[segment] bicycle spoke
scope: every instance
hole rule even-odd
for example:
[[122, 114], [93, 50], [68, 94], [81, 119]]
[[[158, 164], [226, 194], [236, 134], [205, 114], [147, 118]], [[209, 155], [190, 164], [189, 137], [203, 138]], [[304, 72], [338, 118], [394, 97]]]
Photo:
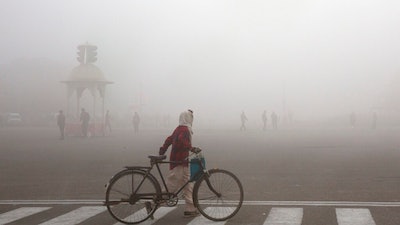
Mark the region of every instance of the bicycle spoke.
[[222, 221], [230, 218], [236, 214], [240, 208], [242, 204], [243, 200], [243, 190], [241, 186], [240, 181], [231, 173], [227, 171], [223, 170], [210, 170], [208, 176], [204, 176], [199, 182], [195, 184], [194, 193], [194, 201], [196, 206], [201, 214], [207, 218], [213, 220], [218, 221]]
[[129, 194], [128, 194], [116, 189], [113, 189], [112, 192], [115, 192], [121, 194], [121, 195], [129, 197]]
[[104, 204], [107, 206], [117, 205], [123, 203], [127, 203], [130, 201], [128, 200], [122, 200], [118, 201], [114, 200], [115, 201], [111, 200], [110, 202], [110, 200]]
[[143, 221], [150, 217], [154, 212], [157, 209], [155, 201], [154, 201], [159, 192], [157, 188], [156, 181], [152, 178], [145, 175], [145, 171], [127, 170], [122, 172], [111, 181], [106, 193], [106, 205], [109, 212], [114, 218], [123, 223], [135, 224]]

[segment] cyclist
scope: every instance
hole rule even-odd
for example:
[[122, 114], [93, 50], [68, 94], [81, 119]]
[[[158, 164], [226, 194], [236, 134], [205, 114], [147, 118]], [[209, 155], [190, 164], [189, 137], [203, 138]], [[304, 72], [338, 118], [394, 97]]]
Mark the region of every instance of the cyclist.
[[[177, 189], [184, 185], [190, 178], [190, 172], [188, 167], [188, 163], [185, 159], [189, 156], [189, 151], [193, 151], [192, 144], [192, 136], [193, 110], [188, 110], [181, 113], [179, 119], [179, 125], [173, 132], [169, 137], [167, 137], [162, 147], [160, 147], [159, 154], [164, 155], [171, 144], [170, 161], [185, 161], [181, 163], [170, 163], [170, 170], [169, 174], [167, 178], [167, 186], [170, 193], [177, 191]], [[193, 187], [193, 183], [190, 183], [184, 188], [183, 193], [185, 200], [185, 206], [184, 217], [192, 217], [200, 215], [193, 203], [192, 195]]]

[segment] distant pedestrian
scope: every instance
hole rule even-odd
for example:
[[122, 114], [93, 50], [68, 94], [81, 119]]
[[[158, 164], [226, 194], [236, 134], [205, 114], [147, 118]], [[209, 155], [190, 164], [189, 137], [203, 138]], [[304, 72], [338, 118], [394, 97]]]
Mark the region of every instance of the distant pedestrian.
[[267, 123], [267, 113], [265, 109], [262, 115], [263, 129], [263, 131], [266, 131]]
[[110, 121], [111, 119], [110, 117], [109, 110], [107, 110], [105, 117], [105, 125], [104, 130], [107, 130], [107, 127], [110, 133], [112, 132]]
[[241, 118], [241, 124], [240, 131], [244, 130], [245, 132], [246, 128], [245, 123], [246, 123], [248, 119], [247, 118], [244, 112], [245, 111], [242, 111]]
[[65, 115], [64, 115], [62, 110], [60, 110], [58, 115], [57, 116], [57, 124], [59, 128], [60, 132], [60, 139], [63, 140], [64, 140], [65, 123], [66, 117], [65, 119]]
[[138, 113], [136, 112], [135, 111], [133, 118], [133, 124], [135, 133], [139, 132], [140, 117]]
[[277, 130], [278, 128], [278, 117], [276, 113], [274, 112], [272, 112], [271, 116], [272, 126], [274, 130]]
[[350, 115], [350, 124], [352, 128], [355, 128], [356, 122], [356, 116], [354, 112], [353, 111]]
[[83, 107], [81, 110], [80, 119], [81, 123], [82, 122], [81, 126], [82, 132], [83, 137], [87, 137], [88, 129], [90, 118], [90, 116], [88, 112], [87, 113]]

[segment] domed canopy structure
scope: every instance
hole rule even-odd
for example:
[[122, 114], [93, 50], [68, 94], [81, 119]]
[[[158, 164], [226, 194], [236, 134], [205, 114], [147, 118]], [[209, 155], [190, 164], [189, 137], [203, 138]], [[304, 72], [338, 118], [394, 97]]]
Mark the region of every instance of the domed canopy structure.
[[72, 95], [75, 90], [77, 91], [78, 101], [83, 92], [86, 88], [90, 90], [93, 96], [96, 97], [96, 93], [95, 92], [97, 88], [100, 94], [100, 97], [104, 98], [105, 86], [114, 82], [111, 82], [106, 80], [101, 70], [96, 66], [92, 64], [82, 64], [74, 68], [73, 68], [68, 79], [62, 82], [67, 84], [68, 88], [68, 99]]
[[[68, 80], [62, 81], [68, 85], [68, 96], [70, 97], [75, 89], [79, 88], [83, 88], [81, 91], [83, 92], [85, 88], [91, 89], [91, 88], [95, 87], [99, 89], [101, 97], [104, 97], [104, 89], [106, 84], [114, 83], [106, 80], [104, 76], [102, 71], [96, 66], [92, 64], [81, 64], [74, 68], [73, 68], [69, 76]], [[80, 96], [83, 93], [79, 93]]]
[[84, 81], [93, 82], [107, 82], [101, 70], [96, 66], [92, 64], [80, 64], [80, 65], [72, 69], [69, 78], [66, 82], [80, 82]]

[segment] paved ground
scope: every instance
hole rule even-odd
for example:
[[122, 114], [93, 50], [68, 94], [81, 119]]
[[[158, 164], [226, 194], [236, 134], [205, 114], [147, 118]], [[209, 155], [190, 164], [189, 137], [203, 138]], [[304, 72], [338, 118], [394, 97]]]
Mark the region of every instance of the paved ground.
[[[237, 131], [195, 130], [193, 144], [202, 148], [206, 157], [208, 168], [215, 167], [228, 169], [235, 173], [242, 181], [245, 191], [245, 201], [335, 201], [364, 202], [400, 202], [400, 149], [399, 130], [393, 129], [366, 130], [358, 129], [304, 129], [296, 128], [276, 131], [254, 131], [241, 132]], [[137, 134], [127, 129], [115, 130], [110, 136], [88, 138], [68, 137], [64, 140], [59, 140], [56, 128], [26, 128], [22, 127], [4, 128], [0, 129], [0, 200], [42, 200], [87, 199], [102, 200], [104, 196], [104, 185], [112, 175], [126, 165], [146, 165], [148, 154], [156, 154], [165, 137], [170, 134], [170, 130], [146, 130]], [[392, 217], [396, 224], [400, 224], [399, 217]]]
[[[400, 201], [400, 193], [397, 189], [400, 185], [400, 142], [397, 130], [389, 130], [325, 129], [295, 129], [273, 132], [249, 131], [245, 133], [233, 131], [196, 131], [192, 144], [202, 147], [207, 160], [207, 166], [224, 168], [232, 171], [242, 180], [246, 193], [246, 200], [312, 200], [357, 201]], [[0, 133], [0, 141], [1, 199], [98, 199], [103, 197], [104, 185], [113, 174], [126, 165], [147, 165], [147, 154], [156, 154], [169, 130], [145, 131], [136, 135], [130, 130], [115, 130], [112, 136], [90, 138], [68, 137], [64, 140], [59, 140], [56, 128], [1, 128]]]

